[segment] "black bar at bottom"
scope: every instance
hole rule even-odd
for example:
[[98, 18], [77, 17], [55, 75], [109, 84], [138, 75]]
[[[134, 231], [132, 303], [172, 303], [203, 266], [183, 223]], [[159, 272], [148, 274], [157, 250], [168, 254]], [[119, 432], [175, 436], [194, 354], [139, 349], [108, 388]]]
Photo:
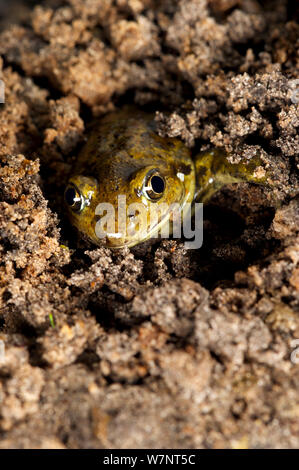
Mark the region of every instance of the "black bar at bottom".
[[73, 464], [77, 466], [84, 465], [83, 470], [87, 468], [94, 470], [98, 468], [116, 467], [131, 468], [157, 467], [165, 465], [170, 467], [179, 465], [185, 467], [208, 469], [212, 465], [229, 465], [230, 469], [235, 468], [242, 470], [242, 465], [253, 465], [262, 464], [264, 459], [268, 469], [272, 462], [277, 466], [281, 465], [286, 466], [288, 457], [294, 459], [296, 450], [273, 450], [269, 449], [245, 450], [159, 450], [144, 449], [108, 450], [99, 449], [83, 450], [25, 450], [0, 450], [0, 468], [5, 468], [5, 464], [23, 466], [28, 464], [30, 469], [36, 468], [41, 469], [41, 465], [58, 465], [68, 469]]

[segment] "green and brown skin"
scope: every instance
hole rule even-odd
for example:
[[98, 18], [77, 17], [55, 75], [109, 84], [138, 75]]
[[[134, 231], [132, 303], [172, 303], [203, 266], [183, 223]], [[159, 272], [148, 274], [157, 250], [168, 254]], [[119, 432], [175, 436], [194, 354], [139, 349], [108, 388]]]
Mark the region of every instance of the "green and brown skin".
[[[187, 203], [198, 202], [207, 202], [213, 194], [225, 185], [243, 181], [263, 184], [265, 177], [259, 177], [257, 170], [261, 162], [251, 160], [248, 165], [229, 163], [224, 152], [218, 149], [200, 153], [193, 160], [190, 151], [181, 140], [174, 138], [162, 138], [157, 134], [154, 116], [132, 108], [126, 108], [106, 116], [94, 125], [87, 142], [78, 157], [66, 190], [71, 187], [82, 202], [72, 205], [65, 203], [71, 223], [96, 245], [118, 248], [136, 245], [156, 235], [163, 225], [171, 221], [172, 213], [167, 209], [161, 209], [160, 223], [153, 228], [150, 228], [150, 219], [146, 219], [145, 230], [130, 234], [124, 233], [116, 238], [112, 236], [99, 239], [95, 232], [96, 223], [101, 217], [95, 213], [99, 203], [110, 203], [115, 209], [115, 218], [117, 222], [118, 195], [125, 195], [127, 207], [133, 203], [141, 203], [148, 214], [151, 208], [162, 208], [177, 202], [182, 209]], [[157, 175], [164, 179], [164, 189], [157, 199], [151, 199], [145, 189], [151, 185], [149, 175]], [[116, 222], [115, 232], [119, 231]]]

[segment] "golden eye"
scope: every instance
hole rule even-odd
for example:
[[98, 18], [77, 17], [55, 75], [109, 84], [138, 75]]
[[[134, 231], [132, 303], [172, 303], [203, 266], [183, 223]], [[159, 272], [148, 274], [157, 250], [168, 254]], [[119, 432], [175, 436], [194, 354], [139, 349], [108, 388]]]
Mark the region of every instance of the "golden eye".
[[151, 200], [156, 201], [160, 199], [162, 197], [165, 190], [165, 180], [163, 176], [159, 174], [160, 173], [156, 170], [151, 170], [153, 171], [149, 172], [146, 178], [143, 189], [146, 196]]
[[83, 209], [84, 205], [84, 200], [82, 195], [75, 185], [73, 184], [68, 184], [65, 191], [64, 196], [65, 200], [67, 204], [72, 210], [76, 212], [80, 212]]

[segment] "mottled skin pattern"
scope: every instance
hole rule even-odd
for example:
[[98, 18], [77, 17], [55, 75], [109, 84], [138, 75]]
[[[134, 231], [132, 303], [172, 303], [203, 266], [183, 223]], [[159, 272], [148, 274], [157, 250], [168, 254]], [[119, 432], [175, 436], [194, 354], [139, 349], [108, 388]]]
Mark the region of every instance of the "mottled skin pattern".
[[[171, 221], [172, 213], [168, 208], [164, 208], [162, 203], [172, 204], [177, 202], [181, 208], [194, 201], [205, 202], [223, 186], [230, 183], [244, 181], [259, 182], [263, 181], [255, 176], [255, 170], [259, 164], [256, 160], [248, 165], [230, 164], [221, 150], [214, 150], [197, 155], [193, 161], [189, 149], [178, 139], [160, 137], [155, 130], [154, 116], [132, 108], [126, 108], [110, 114], [94, 124], [87, 142], [78, 157], [68, 187], [76, 188], [77, 193], [84, 202], [79, 211], [66, 204], [71, 223], [82, 233], [97, 245], [104, 245], [114, 248], [133, 246], [156, 235], [160, 228]], [[117, 219], [118, 195], [125, 195], [127, 206], [133, 203], [141, 203], [148, 215], [149, 209], [159, 207], [161, 211], [159, 222], [154, 228], [150, 228], [150, 220], [146, 215], [145, 230], [128, 234], [118, 230]], [[95, 226], [101, 215], [96, 215], [96, 207], [100, 203], [110, 203], [115, 209], [115, 232], [122, 232], [116, 237], [112, 235], [99, 239], [95, 232]], [[152, 173], [156, 173], [164, 179], [165, 187], [158, 200], [152, 200], [146, 196], [144, 186], [148, 187], [148, 175]], [[133, 219], [128, 216], [126, 221], [129, 225]]]

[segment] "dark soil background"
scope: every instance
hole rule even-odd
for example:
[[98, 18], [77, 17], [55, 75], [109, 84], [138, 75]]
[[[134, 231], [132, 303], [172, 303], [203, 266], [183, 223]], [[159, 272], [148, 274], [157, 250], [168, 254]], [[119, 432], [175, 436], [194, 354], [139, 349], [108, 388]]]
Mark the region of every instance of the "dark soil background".
[[[46, 0], [35, 7], [36, 2], [0, 2], [0, 77], [5, 83], [5, 104], [0, 104], [0, 338], [5, 347], [5, 357], [0, 360], [0, 447], [5, 448], [143, 448], [223, 448], [295, 448], [299, 446], [299, 356], [294, 355], [294, 340], [299, 338], [299, 210], [298, 205], [299, 47], [298, 3], [293, 1], [217, 0]], [[270, 186], [233, 185], [218, 193], [204, 209], [204, 244], [200, 250], [185, 250], [183, 241], [167, 240], [117, 252], [85, 245], [65, 219], [62, 202], [63, 190], [74, 158], [86, 136], [86, 126], [94, 117], [127, 103], [133, 103], [156, 112], [161, 134], [181, 137], [194, 152], [215, 146], [226, 147], [232, 161], [246, 161], [259, 154]]]

